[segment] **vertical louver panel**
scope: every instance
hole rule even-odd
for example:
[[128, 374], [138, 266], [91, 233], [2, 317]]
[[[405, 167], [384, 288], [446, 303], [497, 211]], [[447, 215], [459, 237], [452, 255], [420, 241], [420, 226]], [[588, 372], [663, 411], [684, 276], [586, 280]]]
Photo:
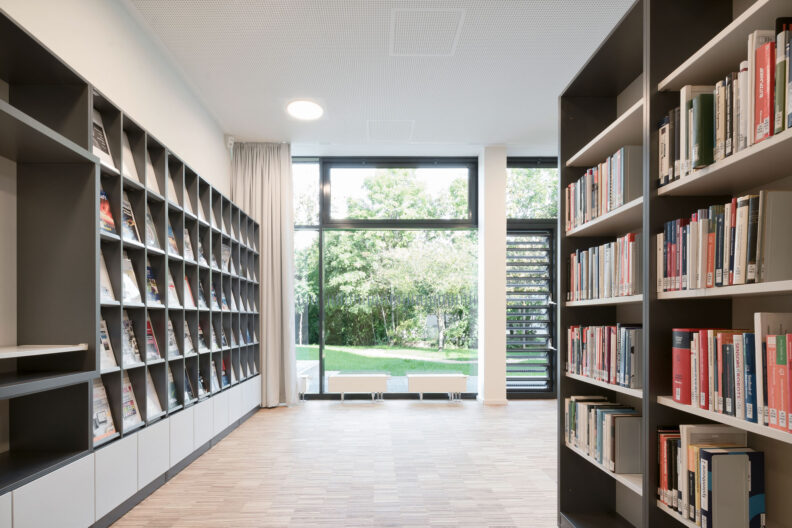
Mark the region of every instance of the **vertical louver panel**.
[[508, 231], [507, 241], [507, 393], [514, 394], [524, 392], [553, 392], [554, 357], [555, 351], [553, 347], [554, 307], [552, 298], [553, 284], [553, 233], [549, 230]]

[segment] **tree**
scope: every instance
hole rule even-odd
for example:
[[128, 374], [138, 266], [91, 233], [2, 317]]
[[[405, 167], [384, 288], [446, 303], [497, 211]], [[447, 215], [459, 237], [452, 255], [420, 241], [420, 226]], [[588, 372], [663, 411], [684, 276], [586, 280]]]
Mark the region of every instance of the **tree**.
[[512, 218], [555, 219], [558, 214], [558, 170], [554, 168], [515, 168], [510, 170], [509, 178], [507, 180], [507, 217]]

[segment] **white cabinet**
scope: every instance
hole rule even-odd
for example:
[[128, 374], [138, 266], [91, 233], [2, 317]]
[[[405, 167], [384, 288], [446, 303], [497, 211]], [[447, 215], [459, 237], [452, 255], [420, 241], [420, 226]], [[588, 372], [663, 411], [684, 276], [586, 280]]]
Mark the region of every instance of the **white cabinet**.
[[214, 428], [213, 421], [214, 412], [212, 399], [208, 399], [199, 403], [194, 406], [194, 436], [195, 448], [201, 447], [213, 437]]
[[94, 494], [94, 455], [88, 455], [13, 491], [12, 495], [13, 505], [13, 528], [36, 528], [54, 526], [61, 528], [83, 528], [90, 525], [95, 521]]
[[95, 505], [96, 519], [100, 519], [134, 494], [138, 489], [138, 434], [134, 434], [128, 437], [113, 442], [95, 452], [95, 478], [96, 486]]
[[11, 528], [12, 524], [12, 495], [10, 492], [0, 496], [0, 528]]
[[229, 414], [228, 391], [224, 391], [218, 394], [217, 394], [211, 398], [214, 406], [214, 435], [216, 435], [223, 431], [229, 424]]
[[243, 412], [246, 413], [253, 409], [260, 407], [261, 399], [261, 375], [245, 382], [243, 386], [244, 395], [243, 396]]
[[194, 407], [190, 407], [169, 417], [170, 427], [170, 466], [173, 467], [191, 453], [194, 449]]
[[231, 423], [235, 422], [241, 418], [243, 405], [242, 402], [242, 393], [243, 389], [242, 385], [239, 384], [234, 386], [228, 391], [229, 405], [229, 419]]
[[141, 489], [163, 474], [170, 468], [169, 459], [170, 452], [169, 445], [169, 418], [160, 421], [139, 431], [136, 436], [138, 436], [138, 487]]

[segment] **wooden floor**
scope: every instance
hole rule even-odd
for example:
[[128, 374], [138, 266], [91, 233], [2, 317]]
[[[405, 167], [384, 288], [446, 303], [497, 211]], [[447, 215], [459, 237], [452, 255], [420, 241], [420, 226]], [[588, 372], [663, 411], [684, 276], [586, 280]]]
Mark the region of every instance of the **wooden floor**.
[[382, 403], [310, 401], [295, 407], [261, 411], [113, 525], [119, 527], [461, 527], [547, 527], [556, 526], [556, 401], [514, 401], [503, 407], [489, 407], [473, 401], [451, 404], [446, 402], [388, 401]]

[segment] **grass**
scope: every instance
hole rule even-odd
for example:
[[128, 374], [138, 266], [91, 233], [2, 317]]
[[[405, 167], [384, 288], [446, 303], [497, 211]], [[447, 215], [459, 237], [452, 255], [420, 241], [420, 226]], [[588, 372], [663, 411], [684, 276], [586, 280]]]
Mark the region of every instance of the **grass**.
[[[477, 364], [462, 362], [476, 359], [476, 351], [467, 349], [449, 350], [452, 355], [441, 352], [415, 348], [383, 347], [342, 347], [330, 345], [325, 347], [325, 370], [332, 371], [380, 371], [387, 372], [394, 376], [404, 376], [408, 372], [416, 371], [421, 372], [457, 372], [469, 375], [475, 375], [477, 370]], [[297, 360], [318, 360], [318, 346], [314, 345], [310, 346], [297, 346]], [[427, 359], [412, 359], [381, 357], [371, 357], [362, 355], [362, 351], [371, 349], [398, 355], [420, 356]], [[433, 358], [456, 361], [449, 363], [442, 363], [430, 360]]]

